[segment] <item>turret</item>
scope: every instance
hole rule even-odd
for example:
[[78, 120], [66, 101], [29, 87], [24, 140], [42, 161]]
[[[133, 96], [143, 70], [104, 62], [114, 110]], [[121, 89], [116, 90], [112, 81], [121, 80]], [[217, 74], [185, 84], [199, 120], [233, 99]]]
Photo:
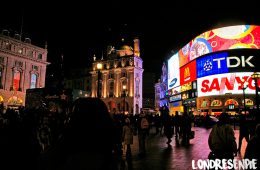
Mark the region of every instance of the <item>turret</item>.
[[136, 57], [140, 57], [140, 40], [137, 38], [135, 38], [134, 41], [134, 56]]

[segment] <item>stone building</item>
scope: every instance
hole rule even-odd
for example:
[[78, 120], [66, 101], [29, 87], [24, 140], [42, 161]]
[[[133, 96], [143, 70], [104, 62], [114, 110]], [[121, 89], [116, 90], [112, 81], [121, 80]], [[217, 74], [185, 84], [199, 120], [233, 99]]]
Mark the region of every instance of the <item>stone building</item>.
[[100, 97], [106, 104], [110, 112], [113, 113], [136, 114], [140, 113], [142, 107], [143, 89], [143, 61], [140, 56], [140, 48], [139, 39], [135, 38], [133, 43], [133, 47], [126, 45], [121, 46], [118, 50], [111, 46], [108, 46], [107, 52], [106, 59], [102, 58], [98, 60], [95, 56], [92, 65], [91, 78], [92, 76], [92, 86], [91, 97]]
[[23, 38], [18, 34], [14, 34], [13, 37], [8, 30], [3, 30], [0, 36], [0, 103], [4, 103], [4, 106], [10, 107], [25, 106], [25, 99], [26, 89], [44, 87], [45, 85], [46, 68], [49, 63], [47, 61], [47, 45], [43, 48], [36, 46], [31, 44], [30, 38]]

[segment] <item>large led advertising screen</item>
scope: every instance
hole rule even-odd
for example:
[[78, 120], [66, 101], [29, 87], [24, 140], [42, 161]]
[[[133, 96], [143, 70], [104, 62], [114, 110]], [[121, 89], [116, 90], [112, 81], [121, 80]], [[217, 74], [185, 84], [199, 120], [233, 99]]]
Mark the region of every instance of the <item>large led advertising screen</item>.
[[260, 66], [260, 62], [258, 61], [260, 56], [260, 50], [256, 49], [235, 49], [237, 50], [232, 50], [221, 52], [206, 55], [196, 59], [197, 77], [198, 78], [204, 77], [206, 76], [225, 73], [238, 72], [246, 72], [257, 71]]
[[245, 81], [247, 83], [248, 87], [245, 91], [246, 94], [253, 94], [255, 93], [255, 89], [254, 80], [250, 76], [254, 73], [252, 72], [238, 72], [236, 73], [227, 73], [215, 75], [208, 76], [200, 78], [197, 78], [198, 96], [198, 97], [207, 96], [217, 95], [234, 94], [243, 94], [243, 90], [242, 89], [244, 85]]
[[168, 89], [171, 89], [180, 85], [180, 73], [179, 58], [178, 53], [174, 54], [168, 61]]
[[178, 52], [180, 59], [180, 67], [197, 58], [203, 55], [214, 52], [227, 50], [232, 49], [242, 49], [240, 48], [249, 49], [247, 48], [256, 49], [260, 49], [260, 26], [248, 25], [237, 25], [235, 26], [229, 26], [211, 30], [203, 33], [196, 37], [187, 44], [181, 49]]

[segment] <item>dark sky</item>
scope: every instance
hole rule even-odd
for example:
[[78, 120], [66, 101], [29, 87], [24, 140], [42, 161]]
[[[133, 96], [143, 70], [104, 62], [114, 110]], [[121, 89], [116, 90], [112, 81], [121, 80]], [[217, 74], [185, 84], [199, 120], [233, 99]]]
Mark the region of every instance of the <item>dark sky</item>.
[[2, 15], [0, 29], [4, 28], [16, 32], [20, 33], [22, 28], [23, 37], [30, 37], [33, 44], [43, 47], [46, 40], [48, 43], [48, 61], [52, 63], [49, 67], [49, 73], [55, 71], [61, 60], [61, 55], [64, 54], [64, 67], [67, 68], [79, 66], [89, 66], [93, 59], [94, 54], [100, 59], [102, 51], [105, 52], [106, 46], [110, 44], [117, 46], [121, 39], [124, 38], [126, 43], [132, 46], [132, 41], [134, 37], [139, 37], [141, 45], [141, 56], [143, 59], [145, 71], [154, 71], [159, 77], [161, 69], [162, 63], [176, 51], [197, 35], [213, 28], [233, 24], [260, 24], [260, 13], [255, 4], [244, 5], [244, 3], [238, 6], [233, 4], [225, 4], [225, 1], [209, 2], [180, 2], [163, 3], [156, 1], [148, 4], [148, 0], [144, 5], [134, 1], [116, 2], [100, 2], [96, 1], [91, 4], [71, 1], [69, 2], [58, 2], [52, 3], [48, 2], [33, 4], [25, 4], [17, 5], [9, 4], [0, 10]]

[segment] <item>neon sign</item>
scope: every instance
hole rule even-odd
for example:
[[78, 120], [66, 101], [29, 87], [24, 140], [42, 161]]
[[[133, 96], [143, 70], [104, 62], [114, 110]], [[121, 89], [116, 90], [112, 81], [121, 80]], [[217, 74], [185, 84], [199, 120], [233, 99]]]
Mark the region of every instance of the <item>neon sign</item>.
[[254, 80], [250, 76], [254, 73], [252, 72], [243, 73], [238, 72], [240, 73], [229, 73], [216, 75], [199, 78], [197, 79], [198, 89], [198, 97], [204, 96], [219, 95], [223, 95], [228, 93], [235, 94], [242, 94], [243, 92], [242, 88], [243, 88], [245, 82], [249, 83], [248, 84], [248, 88], [244, 92], [248, 94], [253, 94], [255, 93], [255, 89]]
[[214, 52], [222, 51], [232, 49], [260, 49], [260, 26], [246, 25], [238, 25], [232, 26], [224, 27], [208, 31], [203, 33], [196, 37], [181, 49], [178, 52], [180, 59], [180, 67], [195, 59], [201, 56]]

